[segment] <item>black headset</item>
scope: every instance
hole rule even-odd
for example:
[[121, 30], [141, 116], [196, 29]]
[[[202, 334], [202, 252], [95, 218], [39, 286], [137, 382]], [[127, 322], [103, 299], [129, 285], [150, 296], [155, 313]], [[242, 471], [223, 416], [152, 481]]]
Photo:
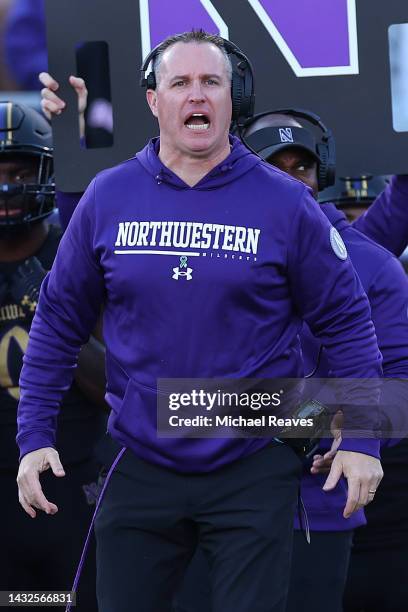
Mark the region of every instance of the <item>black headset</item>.
[[[232, 55], [236, 57], [238, 61], [236, 65], [232, 67], [231, 95], [232, 101], [232, 121], [242, 126], [244, 122], [252, 117], [254, 112], [255, 97], [254, 90], [254, 78], [253, 69], [250, 61], [247, 57], [235, 44], [228, 40], [222, 39], [224, 48], [228, 55]], [[148, 55], [143, 62], [140, 70], [141, 74], [140, 87], [155, 90], [157, 85], [155, 74], [153, 70], [146, 76], [145, 75], [151, 62], [155, 60], [161, 44], [160, 42]]]
[[[318, 127], [322, 132], [321, 142], [316, 144], [316, 152], [319, 158], [318, 171], [318, 189], [321, 191], [333, 185], [335, 181], [336, 165], [336, 160], [335, 141], [331, 130], [325, 126], [320, 117], [308, 110], [293, 108], [295, 109], [281, 109], [263, 112], [255, 115], [248, 119], [243, 126], [243, 130], [248, 129], [256, 120], [271, 114], [283, 114], [307, 120], [310, 123]], [[241, 137], [245, 144], [245, 138], [241, 132]]]

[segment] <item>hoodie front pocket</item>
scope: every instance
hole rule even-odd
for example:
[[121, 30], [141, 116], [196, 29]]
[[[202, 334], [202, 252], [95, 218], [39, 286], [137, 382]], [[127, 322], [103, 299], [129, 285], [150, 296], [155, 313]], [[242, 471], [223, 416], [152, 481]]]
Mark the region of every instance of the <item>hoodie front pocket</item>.
[[139, 383], [133, 379], [129, 379], [126, 389], [125, 394], [116, 419], [115, 426], [117, 430], [131, 437], [145, 446], [157, 445], [157, 394], [156, 389], [145, 386]]

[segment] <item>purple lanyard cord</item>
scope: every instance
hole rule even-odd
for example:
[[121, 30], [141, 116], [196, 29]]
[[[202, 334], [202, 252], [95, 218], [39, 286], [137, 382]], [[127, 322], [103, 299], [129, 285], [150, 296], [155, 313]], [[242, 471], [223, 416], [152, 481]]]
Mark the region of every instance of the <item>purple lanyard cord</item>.
[[[86, 556], [96, 517], [98, 511], [105, 493], [108, 483], [115, 468], [126, 450], [126, 447], [123, 447], [118, 454], [111, 467], [110, 468], [103, 486], [97, 501], [95, 510], [91, 522], [86, 538], [73, 584], [72, 589], [74, 593], [77, 591], [79, 581]], [[65, 608], [65, 612], [70, 612], [72, 603], [71, 601]]]

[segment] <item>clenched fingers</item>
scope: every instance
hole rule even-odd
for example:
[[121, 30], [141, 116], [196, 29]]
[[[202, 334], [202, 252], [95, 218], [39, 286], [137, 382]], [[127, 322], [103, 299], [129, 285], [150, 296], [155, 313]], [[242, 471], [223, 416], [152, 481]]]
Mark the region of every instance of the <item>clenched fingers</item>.
[[44, 88], [41, 91], [41, 106], [43, 111], [49, 119], [53, 114], [59, 115], [65, 107], [66, 103], [53, 92], [50, 89]]
[[41, 72], [38, 77], [40, 82], [47, 88], [53, 91], [57, 91], [59, 87], [59, 83], [47, 72]]
[[19, 488], [19, 499], [22, 506], [27, 513], [34, 518], [36, 514], [34, 508], [42, 510], [48, 514], [55, 514], [58, 510], [57, 506], [47, 500], [43, 492], [40, 484], [38, 471], [32, 469], [20, 474], [17, 480]]
[[80, 91], [87, 91], [84, 79], [72, 75], [69, 77], [69, 81], [71, 85], [75, 90]]
[[64, 470], [59, 458], [58, 452], [53, 447], [45, 447], [26, 454], [21, 461], [17, 478], [19, 494], [19, 501], [24, 510], [34, 519], [36, 515], [35, 509], [41, 510], [49, 514], [54, 514], [58, 511], [58, 507], [54, 504], [48, 501], [43, 492], [40, 484], [39, 475], [43, 472], [50, 468], [55, 476], [60, 477], [66, 476]]
[[36, 512], [28, 503], [19, 489], [19, 493], [18, 497], [20, 505], [22, 506], [25, 511], [31, 518], [35, 518], [36, 516]]
[[311, 474], [324, 474], [329, 473], [335, 456], [337, 451], [331, 450], [323, 455], [315, 455], [313, 458], [313, 462], [310, 470]]

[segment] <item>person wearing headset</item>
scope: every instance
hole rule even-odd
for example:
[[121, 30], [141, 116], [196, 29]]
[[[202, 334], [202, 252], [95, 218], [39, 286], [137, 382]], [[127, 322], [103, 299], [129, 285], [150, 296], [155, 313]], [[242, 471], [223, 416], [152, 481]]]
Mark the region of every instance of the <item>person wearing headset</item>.
[[[54, 439], [54, 420], [62, 390], [68, 383], [79, 350], [104, 304], [104, 333], [107, 357], [107, 399], [112, 408], [108, 429], [120, 447], [96, 520], [98, 571], [97, 591], [100, 612], [126, 612], [136, 604], [139, 611], [171, 610], [173, 596], [199, 540], [211, 565], [214, 611], [284, 610], [289, 572], [293, 517], [301, 463], [290, 446], [269, 438], [159, 438], [156, 433], [157, 378], [302, 377], [303, 365], [297, 336], [304, 318], [325, 345], [334, 374], [374, 379], [381, 375], [381, 361], [365, 294], [348, 258], [340, 257], [330, 240], [331, 227], [305, 188], [264, 163], [229, 133], [231, 118], [240, 122], [252, 114], [253, 88], [248, 59], [231, 43], [199, 30], [167, 38], [143, 64], [144, 73], [153, 58], [153, 71], [143, 80], [150, 109], [159, 120], [160, 134], [132, 159], [95, 177], [75, 211], [64, 236], [53, 269], [44, 282], [21, 377], [24, 394], [19, 406], [19, 442], [21, 459], [18, 481], [22, 506], [33, 517], [37, 508], [54, 515], [56, 507], [41, 494], [37, 463], [59, 461]], [[331, 478], [336, 481], [344, 471], [358, 487], [352, 491], [344, 510], [348, 516], [369, 502], [382, 477], [377, 439], [344, 439], [334, 461]], [[239, 56], [239, 66], [231, 68], [229, 55]]]
[[[345, 214], [349, 207], [343, 212], [330, 203], [335, 176], [335, 153], [333, 136], [316, 115], [303, 109], [261, 113], [248, 120], [243, 128], [242, 139], [268, 162], [309, 186], [321, 204], [321, 209], [341, 236], [369, 299], [379, 347], [383, 357], [383, 370], [385, 378], [408, 379], [408, 319], [406, 315], [408, 300], [408, 281], [400, 263], [393, 255], [349, 224]], [[348, 569], [353, 530], [365, 524], [366, 520], [362, 509], [351, 517], [345, 519], [342, 512], [347, 489], [343, 479], [333, 488], [331, 478], [325, 484], [327, 468], [335, 454], [335, 446], [330, 450], [323, 445], [310, 463], [305, 464], [301, 488], [311, 530], [311, 544], [306, 543], [296, 516], [293, 558], [287, 612], [294, 612], [301, 609], [304, 601], [313, 601], [313, 611], [320, 612], [326, 610], [328, 601], [333, 612], [341, 612], [343, 593]], [[302, 348], [306, 372], [318, 378], [330, 376], [330, 367], [319, 344], [305, 324], [301, 336]], [[382, 610], [402, 611], [406, 603], [390, 592], [382, 600]], [[398, 473], [390, 462], [390, 479], [394, 481]], [[400, 457], [407, 454], [402, 442]], [[371, 550], [375, 550], [375, 541], [371, 541]], [[398, 442], [389, 440], [383, 446]], [[349, 603], [349, 609], [360, 610]], [[392, 605], [386, 606], [387, 596]], [[389, 518], [395, 522], [392, 511]], [[359, 591], [355, 582], [354, 593]], [[346, 205], [342, 197], [340, 206]], [[402, 485], [407, 480], [400, 477]], [[398, 200], [398, 193], [392, 196]], [[315, 136], [317, 127], [319, 138]], [[396, 452], [390, 451], [393, 458]]]

